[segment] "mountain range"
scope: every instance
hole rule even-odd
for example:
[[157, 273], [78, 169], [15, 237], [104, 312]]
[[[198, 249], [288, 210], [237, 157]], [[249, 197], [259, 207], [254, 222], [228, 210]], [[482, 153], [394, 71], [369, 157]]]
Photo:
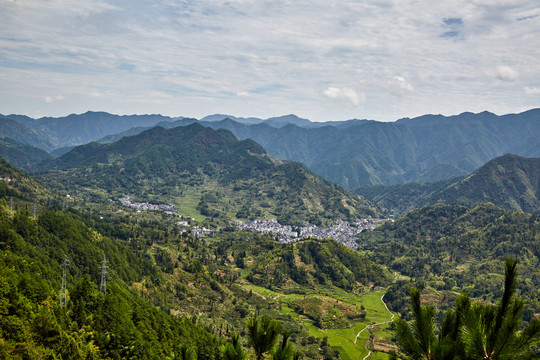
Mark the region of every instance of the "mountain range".
[[[60, 118], [42, 118], [37, 120], [15, 115], [4, 116], [25, 126], [30, 132], [37, 131], [55, 144], [55, 148], [82, 144], [95, 140], [102, 142], [113, 142], [124, 136], [137, 134], [156, 125], [168, 128], [187, 125], [194, 122], [216, 129], [228, 129], [240, 140], [251, 139], [257, 142], [270, 154], [279, 158], [301, 162], [314, 172], [330, 181], [351, 189], [367, 184], [381, 184], [388, 185], [412, 182], [431, 182], [467, 175], [490, 160], [508, 153], [529, 157], [540, 157], [540, 146], [536, 135], [540, 133], [540, 109], [533, 109], [522, 113], [499, 116], [488, 112], [475, 114], [466, 112], [456, 116], [426, 115], [414, 118], [406, 118], [389, 123], [366, 120], [352, 120], [337, 122], [316, 123], [293, 115], [267, 119], [245, 118], [223, 115], [213, 115], [199, 120], [187, 118], [172, 118], [159, 115], [145, 115], [122, 116], [92, 112]], [[0, 136], [8, 137], [50, 151], [51, 145], [40, 145], [37, 140], [22, 136], [16, 137], [0, 132]], [[57, 156], [71, 148], [56, 152]]]

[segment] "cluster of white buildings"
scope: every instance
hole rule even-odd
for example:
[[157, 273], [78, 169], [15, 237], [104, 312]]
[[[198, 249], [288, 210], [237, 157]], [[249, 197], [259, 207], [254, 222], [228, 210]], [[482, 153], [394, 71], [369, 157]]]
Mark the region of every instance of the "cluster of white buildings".
[[213, 237], [214, 235], [214, 230], [212, 229], [208, 229], [204, 227], [202, 227], [194, 226], [191, 231], [191, 235], [198, 238], [201, 237]]
[[292, 230], [292, 227], [288, 225], [282, 225], [278, 223], [276, 219], [270, 219], [268, 220], [259, 220], [249, 221], [245, 223], [239, 221], [235, 222], [232, 222], [232, 225], [241, 230], [253, 231], [260, 233], [270, 233], [278, 236], [279, 240], [282, 242], [289, 242], [288, 239], [298, 238], [298, 233]]
[[148, 210], [160, 210], [173, 213], [176, 209], [175, 205], [171, 204], [153, 204], [146, 202], [132, 202], [131, 196], [127, 196], [119, 199], [120, 203], [125, 206], [133, 208], [139, 211]]
[[307, 223], [299, 229], [299, 233], [293, 230], [291, 226], [279, 224], [274, 218], [269, 220], [261, 220], [249, 221], [245, 223], [241, 222], [233, 222], [232, 225], [242, 230], [254, 231], [261, 233], [270, 233], [278, 236], [279, 241], [283, 243], [288, 243], [307, 238], [315, 238], [322, 239], [331, 238], [342, 244], [354, 249], [357, 249], [356, 238], [359, 233], [365, 230], [374, 228], [373, 219], [360, 219], [351, 224], [349, 222], [338, 220], [334, 226], [327, 228], [321, 227]]

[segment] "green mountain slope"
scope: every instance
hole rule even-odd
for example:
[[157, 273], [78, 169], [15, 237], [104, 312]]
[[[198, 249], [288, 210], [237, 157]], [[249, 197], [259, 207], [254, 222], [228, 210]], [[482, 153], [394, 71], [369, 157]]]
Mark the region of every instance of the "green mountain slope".
[[436, 203], [472, 206], [482, 203], [489, 202], [506, 209], [530, 212], [540, 212], [540, 158], [526, 158], [511, 154], [507, 154], [490, 161], [466, 177], [434, 183], [397, 185], [389, 187], [361, 187], [356, 191], [380, 206], [400, 213], [414, 208]]
[[20, 143], [37, 147], [44, 150], [49, 151], [56, 147], [57, 143], [40, 132], [30, 128], [14, 120], [0, 117], [0, 138], [10, 138]]
[[[16, 211], [12, 218], [4, 206], [0, 205], [0, 314], [0, 357], [7, 359], [48, 358], [81, 359], [140, 358], [149, 359], [163, 359], [179, 351], [182, 344], [196, 346], [200, 359], [213, 359], [221, 342], [214, 336], [187, 320], [172, 317], [155, 308], [138, 296], [130, 287], [131, 282], [161, 277], [159, 271], [147, 258], [140, 257], [125, 244], [99, 235], [74, 218], [61, 212], [47, 211], [42, 213], [37, 221], [30, 218], [28, 211]], [[105, 255], [110, 263], [106, 296], [99, 292], [96, 285], [100, 282], [99, 263]], [[71, 267], [67, 268], [67, 307], [59, 306], [62, 271], [61, 264], [65, 257], [69, 258]]]
[[[528, 157], [540, 157], [540, 149], [535, 135], [540, 132], [540, 109], [534, 109], [522, 113], [499, 116], [489, 112], [460, 114], [454, 116], [426, 115], [410, 119], [402, 119], [392, 123], [362, 120], [352, 120], [343, 122], [313, 123], [306, 120], [287, 124], [291, 117], [283, 117], [254, 124], [237, 122], [230, 119], [200, 122], [205, 126], [230, 130], [240, 140], [251, 139], [262, 145], [270, 155], [280, 158], [304, 163], [314, 172], [333, 182], [352, 189], [367, 184], [400, 184], [413, 181], [428, 182], [443, 180], [468, 174], [492, 159], [509, 152]], [[76, 145], [99, 139], [112, 142], [123, 136], [137, 134], [157, 124], [168, 128], [195, 122], [195, 119], [175, 119], [158, 115], [138, 116], [120, 116], [103, 113], [88, 112], [63, 118], [46, 118], [35, 120], [17, 116], [10, 117], [50, 137], [61, 146]], [[280, 120], [279, 126], [271, 126], [271, 120]]]
[[[23, 206], [13, 213], [8, 210], [4, 193], [0, 196], [0, 357], [13, 359], [57, 357], [78, 359], [127, 358], [164, 359], [179, 353], [181, 344], [194, 346], [200, 359], [219, 359], [217, 348], [234, 332], [241, 334], [249, 317], [264, 314], [278, 320], [291, 335], [291, 341], [304, 358], [338, 359], [339, 355], [330, 346], [340, 350], [344, 357], [362, 354], [364, 348], [353, 344], [355, 329], [390, 316], [387, 312], [379, 315], [381, 304], [375, 304], [382, 294], [382, 289], [370, 296], [370, 288], [389, 285], [393, 280], [392, 274], [363, 255], [331, 240], [306, 240], [293, 244], [281, 244], [267, 234], [257, 234], [224, 228], [209, 241], [178, 232], [174, 218], [161, 218], [158, 222], [149, 214], [141, 214], [116, 208], [109, 214], [103, 204], [99, 216], [73, 211], [64, 212], [44, 209], [35, 219]], [[59, 307], [59, 293], [64, 255], [72, 262], [67, 272], [67, 308]], [[106, 295], [99, 293], [100, 273], [99, 264], [104, 255], [108, 262]], [[5, 163], [5, 174], [15, 179], [25, 174]], [[243, 336], [240, 343], [247, 348], [247, 338]], [[11, 181], [6, 187], [13, 192]], [[332, 331], [331, 339], [324, 339]]]
[[19, 200], [44, 203], [55, 197], [53, 192], [39, 181], [13, 166], [1, 157], [0, 158], [0, 196], [7, 198], [15, 198]]
[[498, 294], [502, 277], [500, 270], [507, 256], [520, 259], [520, 282], [517, 287], [531, 306], [527, 313], [529, 317], [540, 309], [539, 293], [540, 285], [540, 277], [538, 272], [540, 259], [540, 219], [538, 215], [506, 211], [492, 204], [483, 204], [472, 208], [442, 205], [429, 206], [411, 211], [394, 222], [389, 222], [372, 231], [362, 233], [358, 241], [360, 248], [368, 254], [371, 259], [415, 280], [413, 285], [411, 281], [397, 283], [389, 293], [388, 298], [394, 305], [394, 309], [403, 311], [403, 307], [408, 303], [408, 293], [411, 286], [420, 287], [435, 302], [449, 303], [458, 292], [465, 291], [474, 297], [489, 300]]
[[51, 155], [45, 151], [37, 147], [24, 144], [9, 138], [0, 138], [0, 156], [6, 159], [10, 163], [19, 168], [25, 170], [31, 169], [36, 164], [51, 159]]
[[464, 179], [447, 187], [435, 196], [437, 201], [449, 204], [472, 205], [484, 202], [491, 202], [503, 208], [528, 212], [540, 212], [540, 158], [526, 158], [509, 154], [492, 160]]
[[177, 204], [190, 214], [196, 212], [212, 218], [221, 219], [271, 217], [282, 217], [291, 221], [308, 220], [314, 223], [337, 218], [352, 219], [362, 215], [373, 214], [372, 209], [365, 200], [342, 189], [313, 174], [301, 164], [279, 160], [268, 155], [261, 146], [250, 140], [238, 141], [230, 131], [206, 128], [198, 124], [168, 129], [156, 127], [134, 136], [124, 138], [111, 144], [90, 143], [76, 148], [46, 165], [50, 172], [43, 177], [60, 185], [69, 183], [78, 186], [79, 190], [94, 193], [105, 191], [112, 197], [131, 194], [141, 199]]

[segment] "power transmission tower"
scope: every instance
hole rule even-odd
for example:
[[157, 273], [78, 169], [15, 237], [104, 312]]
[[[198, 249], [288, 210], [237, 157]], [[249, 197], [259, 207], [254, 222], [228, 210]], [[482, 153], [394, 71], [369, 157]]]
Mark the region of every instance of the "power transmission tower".
[[102, 261], [101, 262], [102, 266], [101, 267], [101, 275], [100, 292], [104, 294], [106, 293], [106, 283], [107, 265], [106, 265], [108, 261], [106, 259], [104, 254], [104, 257]]
[[62, 285], [60, 299], [60, 306], [65, 308], [67, 299], [66, 292], [66, 277], [67, 267], [71, 266], [70, 265], [70, 261], [67, 258], [67, 256], [65, 256], [64, 261], [61, 265], [62, 269], [63, 267]]
[[36, 216], [36, 205], [34, 201], [33, 206], [33, 217], [35, 220]]
[[13, 200], [14, 199], [10, 198], [10, 214], [12, 217], [13, 213]]

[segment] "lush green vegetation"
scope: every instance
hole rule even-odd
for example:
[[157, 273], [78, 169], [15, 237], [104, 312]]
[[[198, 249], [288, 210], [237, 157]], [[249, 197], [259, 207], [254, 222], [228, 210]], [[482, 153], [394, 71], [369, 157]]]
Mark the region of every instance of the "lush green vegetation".
[[50, 159], [52, 157], [47, 152], [34, 146], [21, 143], [9, 138], [0, 138], [0, 156], [6, 159], [8, 162], [21, 169], [28, 169], [32, 168], [34, 164]]
[[518, 287], [528, 304], [525, 310], [525, 319], [529, 319], [540, 309], [539, 298], [540, 283], [537, 272], [540, 255], [540, 219], [538, 215], [505, 211], [491, 204], [484, 204], [471, 209], [460, 206], [432, 206], [412, 211], [394, 222], [389, 222], [374, 231], [360, 234], [359, 244], [374, 262], [385, 264], [391, 269], [409, 277], [409, 280], [400, 280], [390, 288], [387, 298], [393, 310], [407, 313], [407, 295], [411, 286], [416, 286], [422, 290], [430, 301], [442, 304], [449, 303], [462, 291], [469, 293], [473, 297], [490, 301], [497, 293], [502, 275], [499, 270], [507, 255], [521, 260], [521, 272]]
[[284, 223], [299, 224], [302, 219], [318, 224], [339, 218], [352, 220], [359, 216], [374, 214], [371, 206], [362, 198], [324, 180], [314, 175], [301, 164], [283, 161], [271, 157], [257, 144], [250, 140], [239, 141], [227, 130], [216, 131], [197, 124], [167, 130], [157, 127], [131, 137], [126, 137], [112, 144], [103, 145], [92, 143], [78, 147], [50, 163], [51, 170], [42, 178], [53, 186], [70, 192], [87, 202], [103, 201], [110, 197], [116, 198], [130, 194], [143, 201], [174, 203], [186, 214], [199, 219], [206, 217], [227, 223], [223, 220], [269, 217], [279, 218]]
[[504, 291], [500, 300], [496, 305], [479, 303], [472, 303], [468, 295], [462, 294], [456, 301], [455, 309], [446, 312], [442, 324], [436, 329], [434, 318], [436, 309], [431, 305], [421, 306], [420, 291], [413, 288], [411, 294], [413, 321], [411, 325], [401, 319], [396, 320], [396, 332], [401, 354], [407, 359], [425, 359], [430, 360], [449, 359], [509, 359], [530, 359], [537, 358], [533, 351], [532, 346], [540, 334], [540, 319], [532, 319], [529, 324], [521, 326], [521, 320], [524, 303], [521, 299], [515, 297], [517, 277], [517, 261], [507, 259], [505, 272]]
[[448, 204], [470, 206], [490, 202], [506, 209], [536, 213], [540, 212], [540, 158], [525, 158], [515, 155], [507, 154], [491, 161], [473, 172], [470, 176], [426, 184], [414, 183], [402, 185], [386, 186], [366, 186], [356, 189], [358, 193], [371, 200], [382, 208], [400, 213], [429, 204]]
[[[220, 343], [215, 336], [196, 326], [189, 320], [176, 319], [154, 308], [133, 292], [130, 283], [147, 279], [153, 283], [162, 282], [162, 275], [148, 258], [138, 256], [123, 244], [96, 233], [71, 216], [57, 211], [45, 211], [36, 222], [26, 210], [16, 211], [11, 218], [4, 202], [0, 209], [0, 248], [3, 254], [0, 258], [1, 287], [0, 353], [2, 358], [70, 358], [74, 359], [105, 358], [148, 358], [161, 359], [179, 350], [181, 344], [196, 344], [200, 358], [213, 359]], [[113, 264], [120, 264], [110, 276], [106, 295], [99, 293], [96, 287], [99, 277], [99, 262], [105, 256]], [[68, 302], [65, 308], [59, 306], [58, 300], [62, 271], [60, 265], [65, 256], [72, 261], [68, 271]]]
[[393, 123], [371, 121], [330, 124], [324, 127], [310, 128], [288, 125], [277, 129], [263, 124], [249, 125], [239, 124], [232, 121], [208, 122], [204, 126], [228, 129], [240, 139], [250, 138], [263, 146], [271, 155], [284, 159], [302, 162], [316, 173], [331, 181], [351, 189], [367, 184], [401, 184], [412, 181], [431, 182], [467, 175], [495, 157], [510, 153], [531, 157], [540, 156], [536, 134], [540, 133], [539, 110], [535, 109], [523, 113], [500, 116], [486, 112], [476, 114], [468, 113], [447, 117], [440, 115], [427, 115], [411, 119], [402, 119]]

